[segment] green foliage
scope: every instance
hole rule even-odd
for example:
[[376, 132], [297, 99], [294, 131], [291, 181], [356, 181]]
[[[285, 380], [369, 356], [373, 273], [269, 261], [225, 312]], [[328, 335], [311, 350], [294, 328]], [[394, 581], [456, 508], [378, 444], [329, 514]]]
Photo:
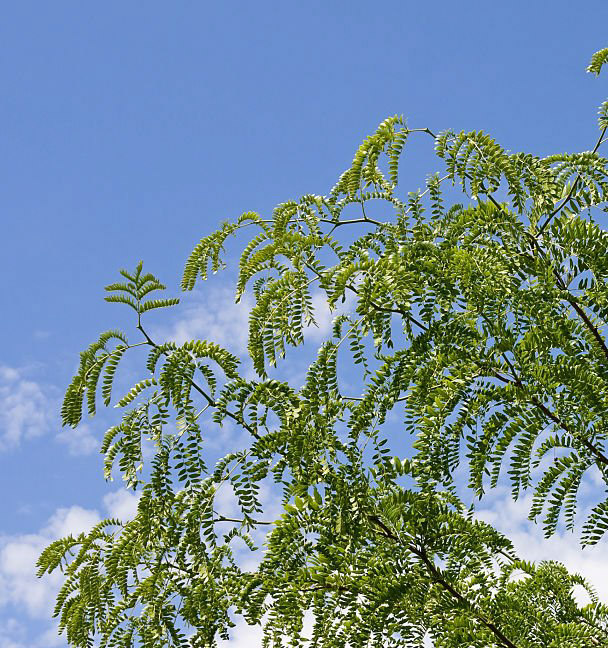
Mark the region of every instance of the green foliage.
[[[84, 408], [94, 416], [98, 389], [107, 407], [119, 364], [135, 345], [148, 348], [145, 375], [115, 402], [125, 413], [102, 442], [106, 479], [118, 471], [129, 487], [142, 492], [136, 516], [130, 521], [107, 520], [85, 534], [56, 541], [39, 557], [40, 575], [60, 568], [65, 579], [54, 611], [73, 646], [211, 646], [227, 636], [237, 614], [264, 627], [265, 646], [304, 645], [304, 636], [316, 647], [422, 646], [427, 633], [437, 647], [467, 646], [512, 648], [604, 646], [608, 639], [608, 611], [585, 581], [556, 562], [527, 563], [517, 557], [509, 540], [473, 515], [457, 496], [456, 468], [466, 468], [470, 490], [479, 497], [506, 478], [516, 499], [526, 488], [533, 491], [531, 518], [542, 518], [547, 536], [561, 526], [576, 529], [578, 492], [590, 475], [608, 486], [608, 343], [608, 234], [595, 220], [608, 205], [608, 161], [598, 153], [605, 131], [605, 103], [600, 113], [602, 133], [593, 151], [540, 156], [507, 152], [487, 134], [409, 129], [402, 117], [388, 118], [359, 147], [351, 164], [327, 196], [310, 195], [278, 205], [269, 219], [250, 212], [199, 242], [187, 262], [181, 284], [186, 291], [222, 267], [225, 241], [253, 229], [240, 255], [236, 299], [249, 290], [255, 301], [249, 317], [249, 352], [257, 377], [247, 378], [237, 357], [211, 341], [156, 342], [142, 325], [142, 315], [152, 309], [176, 305], [177, 299], [143, 299], [164, 285], [138, 265], [134, 273], [120, 271], [126, 282], [108, 285], [108, 299], [133, 308], [140, 340], [132, 345], [121, 331], [107, 331], [81, 355], [79, 370], [67, 390], [62, 410], [63, 424], [78, 426]], [[300, 388], [270, 376], [290, 348], [305, 344], [308, 328], [316, 323], [315, 294], [337, 312], [330, 334], [318, 349]], [[423, 190], [399, 197], [398, 164], [407, 139], [415, 134], [433, 139], [441, 172], [430, 175]], [[581, 542], [588, 545], [601, 541], [608, 526], [608, 501], [600, 492], [582, 527]], [[242, 433], [238, 445], [212, 465], [203, 444], [229, 423]], [[233, 497], [239, 516], [227, 518], [219, 509], [227, 494]], [[605, 49], [593, 56], [589, 70], [597, 74], [607, 59]], [[389, 440], [402, 448], [412, 441], [408, 457], [394, 456]], [[591, 602], [581, 606], [574, 595], [575, 586], [586, 590]], [[462, 204], [453, 201], [446, 181], [461, 189]], [[280, 502], [280, 513], [262, 495], [270, 490]], [[242, 558], [243, 547], [253, 553], [247, 568]]]
[[598, 51], [593, 55], [589, 65], [587, 68], [587, 71], [594, 74], [598, 76], [604, 64], [608, 63], [608, 47]]

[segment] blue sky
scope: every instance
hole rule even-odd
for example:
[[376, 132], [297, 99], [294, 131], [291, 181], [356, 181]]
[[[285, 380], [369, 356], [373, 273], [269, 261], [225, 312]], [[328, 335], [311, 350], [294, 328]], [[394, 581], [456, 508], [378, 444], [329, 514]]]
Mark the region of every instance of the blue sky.
[[[267, 213], [277, 203], [309, 192], [326, 193], [349, 162], [357, 145], [388, 114], [404, 114], [412, 127], [484, 129], [508, 149], [541, 153], [592, 148], [596, 135], [596, 108], [606, 97], [606, 80], [583, 73], [592, 52], [606, 46], [606, 1], [589, 1], [575, 9], [571, 2], [402, 2], [89, 3], [56, 1], [6, 3], [0, 23], [1, 126], [0, 197], [2, 224], [0, 270], [5, 289], [0, 357], [0, 553], [0, 648], [53, 646], [48, 604], [53, 584], [37, 584], [29, 577], [31, 558], [47, 539], [119, 510], [126, 515], [133, 503], [128, 494], [103, 481], [97, 442], [113, 418], [106, 413], [77, 433], [59, 430], [57, 403], [76, 365], [78, 353], [104, 329], [127, 323], [122, 312], [103, 302], [103, 286], [114, 279], [118, 267], [133, 267], [140, 258], [177, 293], [183, 262], [200, 237], [247, 209]], [[242, 344], [244, 310], [230, 310], [225, 277], [194, 297], [175, 317], [161, 316], [156, 327], [172, 334], [227, 336], [236, 345]], [[434, 167], [429, 143], [412, 144], [403, 182], [412, 191]], [[521, 521], [522, 507], [498, 509], [505, 502], [498, 493], [486, 513], [511, 523], [532, 547], [538, 538]], [[555, 547], [578, 568], [576, 543], [564, 536]]]

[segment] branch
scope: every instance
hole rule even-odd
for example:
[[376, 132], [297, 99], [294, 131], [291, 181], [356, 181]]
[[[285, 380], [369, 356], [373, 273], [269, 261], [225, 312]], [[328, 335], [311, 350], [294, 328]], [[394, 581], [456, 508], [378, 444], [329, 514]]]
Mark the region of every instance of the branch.
[[[552, 268], [552, 273], [554, 277], [557, 287], [562, 290], [568, 295], [562, 298], [570, 304], [582, 320], [597, 342], [608, 361], [608, 347], [605, 342], [600, 333], [577, 300], [575, 296], [570, 293], [567, 285], [555, 268]], [[529, 235], [532, 245], [536, 247], [537, 251], [545, 258], [542, 250], [536, 237]]]
[[[596, 458], [601, 463], [608, 465], [608, 458], [594, 445], [587, 439], [583, 438], [558, 416], [540, 401], [533, 396], [530, 397], [530, 402], [543, 412], [551, 420], [574, 438], [581, 442], [583, 446], [589, 450]], [[525, 389], [524, 385], [518, 381], [513, 384], [520, 388]]]
[[477, 619], [497, 637], [502, 644], [508, 648], [517, 648], [517, 645], [510, 640], [494, 623], [487, 619], [476, 609], [475, 605], [459, 593], [444, 577], [441, 571], [432, 561], [428, 556], [423, 548], [419, 549], [412, 547], [412, 552], [420, 558], [431, 574], [432, 578], [460, 602], [459, 603], [470, 610]]
[[[574, 438], [580, 441], [596, 458], [601, 463], [608, 465], [608, 459], [593, 443], [581, 436], [544, 404], [533, 395], [529, 395], [531, 403], [543, 412], [546, 416]], [[513, 376], [513, 380], [507, 379], [495, 370], [491, 371], [497, 378], [504, 382], [509, 383], [522, 390], [527, 391], [525, 386], [522, 381], [509, 358], [503, 352], [502, 356]]]
[[[568, 297], [564, 299], [570, 303], [581, 319], [582, 319], [586, 326], [598, 343], [607, 360], [608, 360], [608, 348], [598, 329], [597, 329], [584, 310], [577, 301], [575, 297], [568, 292]], [[562, 289], [567, 290], [566, 286], [564, 286], [560, 276], [559, 278], [559, 285]]]
[[461, 605], [469, 610], [478, 621], [493, 633], [506, 648], [518, 648], [494, 623], [489, 620], [478, 610], [474, 604], [467, 599], [445, 578], [440, 570], [429, 557], [424, 548], [420, 548], [412, 543], [405, 543], [394, 533], [389, 528], [378, 516], [373, 515], [369, 517], [370, 521], [377, 525], [382, 531], [381, 535], [405, 547], [412, 553], [420, 559], [430, 573], [432, 580], [438, 584], [445, 590], [451, 594]]
[[580, 441], [596, 458], [598, 462], [608, 465], [608, 458], [597, 448], [588, 439], [582, 438], [556, 415], [552, 412], [540, 401], [538, 401], [535, 397], [531, 397], [531, 402], [536, 406], [549, 418], [567, 432], [572, 435], [572, 437]]
[[272, 525], [276, 522], [268, 521], [255, 520], [251, 519], [249, 520], [226, 517], [219, 514], [212, 522], [230, 522], [244, 524], [247, 522], [258, 525]]
[[[573, 195], [576, 187], [582, 176], [580, 172], [575, 179], [567, 195], [561, 203], [550, 213], [545, 221], [538, 231], [536, 237], [540, 236], [546, 228], [554, 216], [569, 202]], [[604, 136], [608, 128], [607, 124], [602, 130], [591, 154], [595, 154], [604, 140]]]
[[[555, 278], [557, 286], [568, 293], [568, 297], [564, 299], [570, 303], [587, 328], [591, 333], [599, 345], [605, 357], [608, 361], [608, 347], [605, 342], [600, 333], [576, 299], [568, 290], [562, 278], [557, 271], [553, 268], [552, 273]], [[583, 438], [579, 441], [602, 463], [608, 465], [608, 458], [589, 441]], [[541, 403], [533, 400], [534, 404], [541, 408], [548, 416], [574, 437], [578, 436], [572, 431]], [[488, 199], [500, 210], [504, 209], [494, 198], [490, 192], [484, 192]], [[538, 241], [537, 237], [530, 235], [531, 243], [542, 255], [542, 250]], [[593, 151], [596, 152], [608, 127], [607, 125], [603, 130]], [[518, 386], [523, 386], [518, 379], [514, 384], [520, 383]], [[503, 377], [497, 375], [496, 377], [504, 381]], [[548, 221], [547, 221], [540, 231], [542, 232]], [[551, 216], [558, 212], [554, 211]]]
[[[261, 438], [256, 429], [251, 426], [243, 419], [234, 414], [228, 410], [223, 410], [227, 416], [231, 418], [249, 432], [254, 438], [258, 440]], [[188, 382], [207, 402], [209, 406], [216, 408], [218, 407], [216, 401], [202, 388], [194, 381], [184, 376]], [[146, 339], [146, 343], [158, 349], [158, 346], [150, 337], [139, 322], [137, 327], [142, 333]], [[163, 351], [163, 355], [170, 355], [165, 351]]]
[[[370, 300], [370, 305], [376, 310], [398, 314], [407, 319], [424, 331], [428, 330], [427, 326], [419, 321], [409, 313], [401, 309], [390, 308], [381, 306]], [[305, 262], [306, 267], [316, 275], [320, 280], [324, 277], [311, 265]], [[359, 296], [359, 291], [349, 283], [344, 286], [355, 294]]]

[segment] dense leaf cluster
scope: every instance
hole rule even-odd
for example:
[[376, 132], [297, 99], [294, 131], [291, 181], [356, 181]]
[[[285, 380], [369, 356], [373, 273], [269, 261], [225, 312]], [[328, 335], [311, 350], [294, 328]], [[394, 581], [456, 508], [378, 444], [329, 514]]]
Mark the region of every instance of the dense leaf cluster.
[[[479, 519], [458, 500], [454, 472], [466, 466], [470, 486], [479, 497], [505, 473], [515, 495], [533, 488], [532, 518], [542, 517], [546, 534], [575, 524], [578, 492], [588, 474], [608, 486], [608, 341], [608, 234], [594, 219], [608, 205], [608, 161], [598, 153], [608, 124], [600, 109], [600, 137], [593, 151], [541, 157], [504, 151], [488, 134], [410, 129], [401, 117], [388, 118], [359, 148], [351, 165], [327, 196], [310, 195], [279, 205], [269, 219], [250, 212], [200, 241], [187, 262], [181, 286], [187, 291], [222, 267], [227, 238], [255, 230], [241, 252], [236, 299], [250, 289], [255, 301], [249, 320], [249, 352], [257, 377], [246, 379], [238, 358], [211, 341], [194, 340], [181, 344], [153, 340], [141, 322], [148, 310], [176, 305], [176, 299], [145, 299], [163, 285], [139, 266], [110, 287], [108, 299], [134, 309], [140, 340], [132, 345], [122, 331], [107, 331], [81, 355], [80, 367], [65, 395], [63, 423], [78, 426], [84, 408], [95, 415], [97, 393], [109, 405], [118, 364], [133, 346], [148, 347], [144, 377], [115, 402], [125, 413], [103, 441], [107, 478], [118, 469], [129, 487], [142, 492], [134, 520], [105, 520], [88, 533], [55, 541], [40, 557], [40, 574], [60, 568], [66, 576], [55, 610], [72, 646], [210, 646], [227, 635], [237, 615], [264, 626], [265, 645], [340, 647], [422, 646], [429, 636], [437, 647], [463, 646], [515, 648], [607, 645], [608, 611], [584, 580], [552, 561], [534, 565], [518, 559], [509, 540]], [[289, 348], [305, 343], [306, 329], [315, 323], [315, 293], [337, 310], [331, 334], [318, 350], [301, 389], [270, 376]], [[409, 136], [431, 137], [443, 173], [430, 176], [424, 189], [402, 197], [398, 185], [398, 163]], [[204, 461], [203, 443], [228, 421], [243, 431], [245, 440], [211, 467]], [[583, 526], [582, 543], [600, 542], [608, 526], [608, 500], [599, 495]], [[218, 496], [227, 489], [233, 493], [240, 515], [228, 518], [219, 511]], [[410, 457], [394, 456], [388, 438], [414, 440]], [[270, 483], [281, 511], [273, 516], [261, 495]], [[606, 49], [594, 56], [588, 70], [597, 74], [608, 59]], [[258, 562], [248, 568], [238, 556], [244, 542]], [[573, 594], [575, 585], [587, 589], [591, 603], [582, 607]], [[462, 204], [452, 201], [453, 186], [461, 188]], [[389, 417], [402, 419], [389, 435]], [[359, 380], [359, 393], [346, 390]]]

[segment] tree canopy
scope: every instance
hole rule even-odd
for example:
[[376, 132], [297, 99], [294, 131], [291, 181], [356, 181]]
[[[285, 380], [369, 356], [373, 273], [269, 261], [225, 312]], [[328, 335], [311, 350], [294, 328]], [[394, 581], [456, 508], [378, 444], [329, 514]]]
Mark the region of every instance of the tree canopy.
[[[199, 241], [186, 263], [181, 286], [187, 291], [223, 267], [228, 238], [242, 242], [235, 299], [251, 293], [248, 351], [254, 372], [244, 371], [240, 358], [210, 340], [170, 341], [153, 339], [147, 326], [150, 310], [177, 306], [178, 299], [153, 296], [166, 287], [140, 264], [109, 286], [107, 299], [133, 310], [135, 340], [120, 330], [109, 330], [81, 354], [79, 368], [67, 390], [62, 410], [63, 423], [75, 427], [102, 402], [124, 409], [122, 419], [106, 433], [103, 443], [107, 478], [118, 471], [128, 487], [141, 492], [136, 516], [129, 521], [105, 520], [86, 533], [57, 540], [39, 558], [40, 575], [60, 568], [65, 577], [55, 610], [72, 646], [208, 647], [227, 635], [237, 616], [264, 627], [265, 646], [377, 647], [426, 645], [516, 648], [607, 645], [608, 610], [584, 579], [552, 560], [533, 564], [519, 558], [508, 538], [476, 517], [464, 491], [479, 497], [506, 478], [515, 497], [528, 488], [534, 493], [529, 517], [541, 520], [548, 537], [562, 524], [574, 528], [580, 486], [592, 477], [608, 486], [608, 233], [596, 219], [608, 210], [608, 160], [599, 153], [608, 128], [608, 101], [600, 107], [599, 136], [592, 151], [541, 156], [506, 151], [487, 134], [410, 128], [402, 117], [389, 117], [359, 146], [352, 163], [327, 195], [310, 195], [278, 205], [269, 218], [249, 212]], [[314, 324], [319, 294], [335, 315], [331, 330], [308, 367], [302, 386], [273, 375]], [[438, 163], [423, 189], [404, 194], [399, 185], [399, 162], [411, 137], [425, 137], [434, 147]], [[141, 380], [117, 400], [112, 389], [119, 364], [136, 346], [148, 352]], [[605, 488], [582, 524], [582, 545], [601, 542], [608, 527], [608, 501]], [[212, 465], [203, 444], [229, 422], [242, 431], [241, 444]], [[217, 507], [220, 492], [233, 493], [240, 515], [227, 518]], [[594, 54], [588, 70], [597, 75], [608, 60], [608, 48]], [[587, 589], [592, 603], [581, 605], [572, 591], [576, 584]], [[250, 548], [252, 559], [245, 564], [235, 553], [239, 543]], [[261, 495], [269, 487], [276, 500], [272, 507]]]

